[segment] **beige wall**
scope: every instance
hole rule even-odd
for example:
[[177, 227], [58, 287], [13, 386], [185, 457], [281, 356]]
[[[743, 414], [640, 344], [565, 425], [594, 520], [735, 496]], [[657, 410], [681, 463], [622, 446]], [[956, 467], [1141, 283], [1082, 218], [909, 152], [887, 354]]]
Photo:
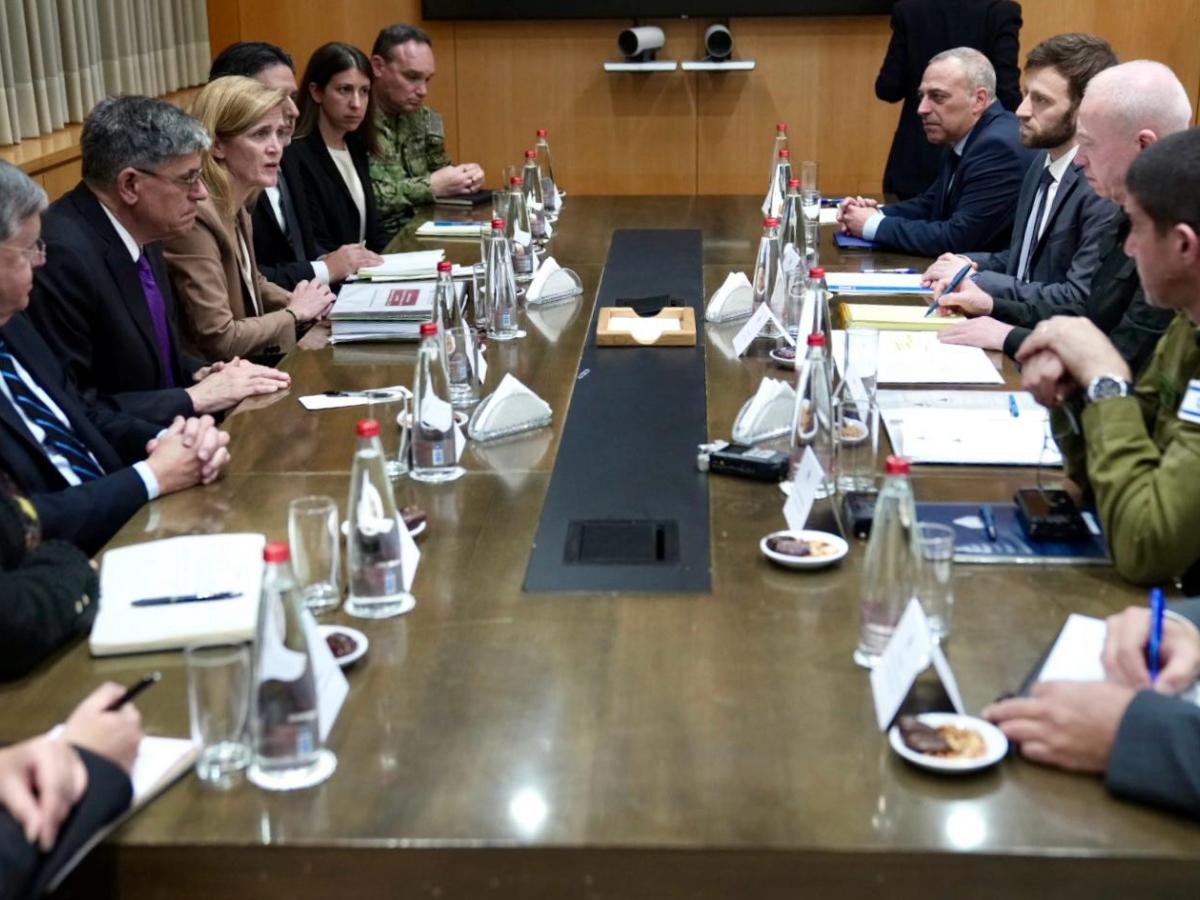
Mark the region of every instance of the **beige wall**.
[[[775, 122], [787, 121], [800, 156], [821, 160], [823, 187], [832, 192], [877, 192], [898, 108], [875, 100], [872, 86], [890, 34], [886, 17], [732, 19], [736, 57], [756, 59], [758, 67], [749, 73], [608, 74], [601, 63], [619, 58], [614, 41], [622, 23], [613, 21], [574, 21], [425, 23], [434, 36], [439, 69], [428, 100], [446, 120], [448, 148], [456, 158], [480, 161], [491, 174], [520, 159], [538, 127], [548, 127], [562, 180], [577, 193], [757, 193], [763, 186]], [[1067, 30], [1089, 31], [1109, 38], [1123, 59], [1148, 56], [1171, 64], [1196, 101], [1200, 80], [1200, 0], [1024, 0], [1023, 52], [1048, 35]], [[335, 5], [323, 0], [208, 0], [213, 51], [236, 39], [268, 39], [289, 49], [301, 69], [312, 50], [327, 40], [349, 40], [368, 50], [379, 27], [397, 20], [419, 21], [419, 0], [347, 0]], [[658, 22], [668, 34], [663, 58], [698, 59], [705, 20]]]

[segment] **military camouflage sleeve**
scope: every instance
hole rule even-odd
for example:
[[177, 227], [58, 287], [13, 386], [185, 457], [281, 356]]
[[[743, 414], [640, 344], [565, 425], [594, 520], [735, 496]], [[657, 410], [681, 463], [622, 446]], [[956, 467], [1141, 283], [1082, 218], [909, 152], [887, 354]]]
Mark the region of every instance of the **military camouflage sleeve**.
[[1196, 544], [1184, 537], [1200, 533], [1200, 483], [1194, 475], [1200, 467], [1200, 425], [1178, 413], [1179, 405], [1190, 379], [1196, 378], [1200, 354], [1196, 351], [1192, 324], [1181, 315], [1168, 331], [1132, 396], [1097, 401], [1084, 410], [1082, 422], [1087, 445], [1088, 474], [1118, 574], [1140, 584], [1167, 583], [1182, 575], [1197, 558]]

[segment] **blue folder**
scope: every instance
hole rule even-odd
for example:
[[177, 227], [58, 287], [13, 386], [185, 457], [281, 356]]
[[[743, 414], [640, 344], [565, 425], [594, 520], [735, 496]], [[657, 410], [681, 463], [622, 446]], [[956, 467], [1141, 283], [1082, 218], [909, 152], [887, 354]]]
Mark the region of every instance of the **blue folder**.
[[842, 249], [874, 249], [877, 245], [873, 242], [842, 232], [837, 232], [834, 236], [835, 244]]
[[1091, 511], [1083, 511], [1084, 518], [1097, 527], [1090, 540], [1080, 542], [1033, 541], [1027, 537], [1017, 517], [1015, 504], [989, 504], [995, 521], [997, 537], [995, 541], [989, 539], [981, 520], [979, 503], [917, 503], [918, 521], [925, 523], [938, 523], [951, 526], [955, 532], [955, 562], [970, 563], [1112, 565], [1107, 546]]

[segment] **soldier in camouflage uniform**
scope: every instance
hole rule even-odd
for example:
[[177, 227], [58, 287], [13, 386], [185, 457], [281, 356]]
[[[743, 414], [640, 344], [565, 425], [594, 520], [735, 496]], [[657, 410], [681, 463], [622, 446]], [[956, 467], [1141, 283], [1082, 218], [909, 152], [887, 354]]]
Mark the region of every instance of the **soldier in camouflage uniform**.
[[1130, 368], [1112, 342], [1088, 319], [1057, 317], [1040, 324], [1022, 346], [1018, 357], [1026, 362], [1025, 383], [1045, 400], [1039, 373], [1045, 353], [1055, 356], [1067, 378], [1052, 389], [1060, 393], [1076, 386], [1086, 399], [1080, 415], [1072, 417], [1056, 410], [1054, 423], [1070, 478], [1093, 494], [1116, 568], [1123, 577], [1142, 584], [1168, 584], [1179, 579], [1190, 594], [1200, 590], [1200, 477], [1200, 349], [1196, 325], [1200, 324], [1200, 130], [1194, 129], [1164, 138], [1142, 153], [1130, 167], [1124, 204], [1132, 225], [1125, 249], [1135, 259], [1149, 305], [1176, 313], [1137, 384], [1132, 384]]
[[379, 151], [371, 161], [370, 172], [383, 224], [392, 235], [412, 219], [416, 207], [432, 203], [435, 197], [470, 193], [483, 188], [483, 171], [476, 163], [454, 165], [444, 148], [445, 136], [441, 116], [424, 106], [427, 86], [435, 71], [431, 40], [422, 29], [398, 23], [381, 31], [373, 48], [374, 93]]

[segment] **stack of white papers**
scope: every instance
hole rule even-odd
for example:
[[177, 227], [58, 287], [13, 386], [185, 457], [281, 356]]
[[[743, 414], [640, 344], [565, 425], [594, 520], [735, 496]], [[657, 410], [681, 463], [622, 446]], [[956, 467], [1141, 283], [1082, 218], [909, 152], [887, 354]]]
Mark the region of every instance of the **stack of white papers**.
[[[877, 396], [882, 416], [895, 452], [917, 463], [996, 465], [1061, 465], [1061, 455], [1050, 433], [1048, 412], [1034, 401], [1031, 395], [991, 391], [938, 392], [934, 391], [879, 391]], [[1017, 416], [1012, 413], [1010, 395], [1017, 406]]]
[[360, 269], [356, 275], [360, 278], [391, 279], [426, 278], [435, 278], [437, 264], [444, 258], [445, 250], [434, 250], [387, 254], [383, 254], [384, 262], [380, 265]]
[[415, 232], [416, 236], [426, 238], [459, 238], [476, 239], [480, 236], [482, 229], [486, 226], [490, 231], [490, 223], [469, 221], [465, 222], [446, 222], [428, 221], [421, 224]]
[[[418, 340], [421, 323], [431, 321], [436, 291], [436, 281], [417, 281], [400, 284], [365, 282], [343, 285], [330, 314], [332, 327], [331, 344], [355, 341]], [[462, 284], [456, 283], [455, 287], [461, 303]]]
[[921, 274], [840, 272], [826, 272], [826, 285], [833, 294], [876, 295], [903, 294], [920, 295], [932, 295], [932, 289], [921, 286]]
[[[1003, 384], [1003, 378], [982, 349], [941, 343], [933, 332], [881, 331], [879, 335], [877, 378], [878, 384]], [[833, 341], [835, 363], [840, 373], [843, 366], [845, 341], [844, 331], [835, 331]]]

